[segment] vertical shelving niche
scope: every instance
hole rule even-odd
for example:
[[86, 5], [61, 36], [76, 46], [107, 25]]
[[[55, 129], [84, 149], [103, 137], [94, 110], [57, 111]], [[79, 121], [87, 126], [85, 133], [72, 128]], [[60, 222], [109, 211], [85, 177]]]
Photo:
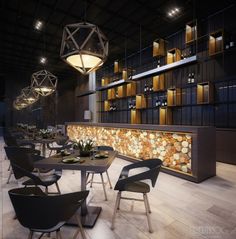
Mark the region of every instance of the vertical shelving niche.
[[197, 104], [209, 104], [213, 103], [214, 97], [214, 91], [213, 86], [211, 82], [205, 82], [197, 84]]
[[187, 44], [192, 42], [196, 40], [197, 38], [197, 21], [195, 20], [192, 21], [187, 23], [185, 29], [185, 43]]
[[167, 64], [168, 64], [181, 60], [181, 53], [180, 49], [176, 48], [174, 48], [169, 50], [168, 49], [167, 56]]
[[181, 89], [179, 88], [171, 88], [167, 90], [167, 105], [170, 106], [180, 106], [181, 104]]
[[166, 43], [164, 39], [155, 39], [157, 40], [153, 41], [153, 57], [164, 56], [166, 55]]
[[223, 30], [218, 30], [218, 31], [211, 33], [210, 32], [209, 39], [209, 55], [211, 56], [217, 54], [222, 53], [224, 48], [224, 34]]
[[153, 78], [153, 91], [163, 91], [165, 88], [165, 79], [164, 74], [159, 75], [155, 76]]
[[172, 110], [170, 108], [166, 107], [160, 107], [159, 110], [159, 124], [162, 125], [171, 125], [172, 123]]

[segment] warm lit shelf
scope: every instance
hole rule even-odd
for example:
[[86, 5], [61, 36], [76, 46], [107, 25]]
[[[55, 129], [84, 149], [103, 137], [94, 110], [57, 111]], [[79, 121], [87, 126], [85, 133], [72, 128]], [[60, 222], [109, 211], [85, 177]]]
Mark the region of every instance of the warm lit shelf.
[[190, 43], [196, 40], [197, 38], [197, 24], [196, 20], [189, 22], [186, 24], [185, 31], [185, 43]]
[[116, 98], [122, 98], [126, 97], [126, 85], [120, 85], [122, 86], [118, 86], [116, 90]]
[[224, 48], [224, 34], [223, 30], [219, 30], [215, 32], [214, 32], [209, 35], [209, 55], [211, 56], [217, 54], [222, 53]]
[[138, 94], [140, 95], [136, 95], [136, 109], [143, 109], [147, 107], [147, 102], [146, 98], [144, 94]]
[[171, 125], [172, 123], [172, 110], [170, 108], [166, 107], [160, 107], [159, 110], [159, 124], [162, 125]]
[[126, 96], [135, 96], [136, 94], [136, 82], [132, 82], [128, 84], [127, 83], [126, 90]]
[[121, 63], [117, 60], [114, 62], [114, 73], [118, 73], [122, 72], [122, 67]]
[[110, 88], [109, 90], [108, 88], [107, 94], [107, 98], [108, 100], [112, 100], [116, 98], [116, 95], [115, 88]]
[[181, 89], [179, 88], [171, 88], [167, 90], [167, 105], [170, 106], [180, 106], [181, 104]]
[[127, 84], [133, 81], [129, 80], [120, 79], [120, 80], [115, 81], [108, 84], [108, 85], [97, 88], [96, 91], [100, 91], [115, 87], [120, 85]]
[[109, 83], [109, 78], [107, 77], [103, 77], [101, 81], [101, 85], [104, 86], [108, 85]]
[[174, 48], [169, 50], [168, 49], [167, 56], [167, 64], [172, 64], [170, 63], [176, 62], [181, 60], [181, 53], [180, 49], [176, 48]]
[[166, 45], [165, 45], [166, 43], [164, 39], [158, 39], [154, 41], [153, 42], [153, 57], [164, 56], [166, 55]]
[[106, 112], [110, 110], [110, 103], [107, 99], [105, 102], [104, 100], [104, 111]]
[[209, 104], [213, 103], [214, 97], [214, 93], [213, 84], [210, 82], [205, 82], [197, 84], [197, 104]]
[[132, 76], [132, 80], [139, 80], [141, 78], [147, 77], [155, 74], [159, 74], [175, 68], [179, 67], [196, 62], [197, 60], [197, 56], [195, 55], [190, 57], [189, 57], [185, 59], [180, 60], [176, 62], [174, 62], [170, 64], [166, 65], [143, 72]]
[[141, 112], [135, 109], [132, 109], [131, 112], [131, 124], [141, 124]]
[[159, 91], [163, 91], [165, 88], [165, 79], [164, 74], [159, 74], [161, 75], [154, 76], [153, 79], [153, 91], [155, 92]]

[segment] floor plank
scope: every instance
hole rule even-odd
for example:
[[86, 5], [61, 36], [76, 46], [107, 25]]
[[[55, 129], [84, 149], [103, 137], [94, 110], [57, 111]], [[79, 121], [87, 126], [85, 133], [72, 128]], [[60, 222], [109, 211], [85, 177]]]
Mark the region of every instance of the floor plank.
[[[146, 217], [144, 214], [144, 206], [142, 202], [121, 201], [121, 211], [116, 215], [115, 230], [110, 230], [111, 220], [117, 192], [107, 186], [108, 201], [104, 201], [104, 196], [102, 188], [100, 184], [94, 184], [93, 188], [89, 188], [90, 192], [88, 199], [89, 204], [102, 207], [102, 212], [94, 228], [85, 230], [88, 239], [174, 239], [178, 238], [217, 239], [236, 239], [236, 166], [219, 163], [217, 163], [217, 176], [199, 184], [196, 184], [164, 173], [160, 173], [156, 187], [149, 193], [149, 199], [152, 211], [150, 215], [153, 226], [154, 233], [149, 233], [148, 230]], [[27, 238], [28, 231], [20, 225], [18, 221], [13, 219], [14, 213], [11, 203], [8, 196], [8, 190], [20, 186], [13, 177], [8, 185], [6, 184], [8, 173], [7, 168], [10, 161], [4, 160], [5, 156], [3, 146], [3, 142], [0, 138], [0, 185], [1, 183], [0, 196], [1, 201], [0, 208], [0, 239], [14, 239]], [[80, 172], [76, 171], [63, 171], [63, 175], [59, 182], [60, 188], [63, 193], [80, 190]], [[113, 186], [114, 186], [123, 167], [130, 163], [122, 159], [116, 158], [110, 168], [109, 173]], [[62, 232], [64, 238], [70, 238], [74, 231], [74, 227], [64, 226]], [[99, 175], [96, 175], [96, 181], [100, 180]], [[49, 190], [56, 190], [53, 187]]]

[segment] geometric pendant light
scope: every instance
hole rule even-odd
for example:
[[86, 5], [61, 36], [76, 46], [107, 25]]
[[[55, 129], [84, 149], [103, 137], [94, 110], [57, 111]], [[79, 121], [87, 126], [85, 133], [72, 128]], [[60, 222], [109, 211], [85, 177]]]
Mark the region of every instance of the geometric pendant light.
[[34, 91], [32, 87], [28, 86], [28, 87], [23, 88], [21, 92], [22, 97], [25, 102], [29, 105], [35, 103], [39, 98], [39, 94], [35, 91]]
[[55, 76], [51, 73], [45, 70], [41, 70], [32, 74], [31, 79], [31, 87], [34, 91], [42, 96], [47, 96], [51, 94], [56, 90], [57, 84], [57, 77]]
[[104, 34], [102, 33], [96, 25], [91, 24], [87, 22], [83, 22], [81, 23], [69, 24], [64, 27], [61, 46], [60, 55], [63, 60], [70, 65], [79, 71], [83, 74], [87, 74], [99, 68], [106, 61], [108, 54], [108, 41]]
[[24, 100], [22, 96], [21, 94], [20, 97], [19, 95], [13, 103], [14, 108], [18, 110], [20, 110], [27, 107], [28, 105]]

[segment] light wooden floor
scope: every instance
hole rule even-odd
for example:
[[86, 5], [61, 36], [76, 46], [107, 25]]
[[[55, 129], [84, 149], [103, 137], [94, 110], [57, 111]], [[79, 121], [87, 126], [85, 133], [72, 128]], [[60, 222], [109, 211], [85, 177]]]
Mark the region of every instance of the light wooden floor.
[[[192, 238], [199, 239], [207, 238], [216, 239], [236, 239], [236, 166], [217, 163], [217, 177], [212, 178], [200, 184], [193, 183], [162, 173], [159, 176], [158, 181], [156, 186], [149, 195], [152, 212], [151, 215], [154, 231], [151, 235], [148, 231], [145, 215], [139, 214], [144, 212], [144, 207], [142, 202], [136, 202], [124, 201], [120, 204], [122, 210], [116, 218], [116, 227], [114, 231], [110, 231], [110, 226], [113, 208], [115, 202], [116, 192], [107, 188], [109, 200], [105, 202], [101, 185], [95, 184], [89, 195], [89, 204], [102, 206], [103, 210], [94, 228], [86, 230], [87, 239], [184, 239], [188, 239]], [[0, 206], [0, 238], [7, 239], [22, 239], [27, 238], [28, 231], [21, 226], [17, 220], [13, 220], [14, 213], [7, 193], [10, 188], [19, 186], [13, 178], [9, 184], [6, 184], [8, 174], [7, 169], [9, 161], [4, 160], [4, 152], [2, 148], [3, 144], [1, 139], [0, 156], [0, 181], [1, 185], [0, 194], [1, 201]], [[80, 180], [80, 172], [63, 171], [63, 177], [58, 181], [63, 192], [67, 192], [79, 190]], [[119, 175], [121, 168], [129, 163], [121, 159], [117, 158], [109, 169], [109, 173], [113, 184], [114, 185]], [[71, 238], [74, 227], [63, 227], [62, 233], [66, 239]], [[127, 210], [128, 212], [122, 211]]]

